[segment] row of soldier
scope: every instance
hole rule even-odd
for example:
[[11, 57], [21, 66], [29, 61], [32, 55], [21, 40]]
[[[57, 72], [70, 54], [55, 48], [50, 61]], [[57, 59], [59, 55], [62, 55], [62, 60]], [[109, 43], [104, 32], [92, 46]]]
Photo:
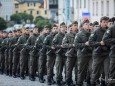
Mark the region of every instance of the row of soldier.
[[[110, 31], [111, 28], [115, 28], [114, 24], [115, 20], [115, 18], [102, 17], [100, 20], [100, 26], [99, 23], [95, 21], [92, 25], [88, 20], [84, 20], [81, 24], [79, 28], [78, 27], [78, 23], [79, 22], [75, 21], [70, 25], [69, 24], [68, 29], [65, 24], [66, 23], [61, 23], [59, 27], [54, 24], [49, 34], [49, 28], [46, 24], [40, 34], [38, 32], [38, 28], [34, 26], [32, 33], [29, 30], [29, 28], [25, 28], [24, 34], [23, 32], [22, 34], [20, 30], [15, 30], [11, 32], [8, 33], [4, 31], [0, 33], [0, 70], [1, 74], [5, 73], [7, 75], [12, 76], [15, 78], [19, 76], [21, 79], [25, 79], [25, 75], [29, 75], [29, 79], [34, 82], [36, 74], [39, 78], [39, 82], [42, 83], [45, 81], [44, 76], [47, 75], [47, 83], [48, 85], [57, 84], [57, 86], [75, 86], [72, 79], [72, 72], [74, 71], [75, 80], [77, 86], [82, 86], [84, 81], [88, 82], [87, 83], [87, 86], [96, 86], [96, 82], [97, 84], [101, 76], [101, 86], [106, 86], [106, 81], [114, 79], [115, 75], [114, 66], [115, 62], [114, 58], [111, 59], [110, 57], [115, 57], [113, 52], [115, 52], [113, 47], [114, 43], [114, 38], [115, 37], [111, 38], [110, 33], [115, 34]], [[56, 79], [56, 83], [53, 78], [55, 74]], [[54, 66], [56, 69], [56, 75], [54, 72]], [[107, 85], [114, 86], [114, 84], [113, 84], [109, 84]], [[63, 76], [62, 74], [63, 70], [65, 75]], [[65, 81], [64, 83], [63, 79], [64, 77]], [[111, 52], [112, 49], [112, 54]]]

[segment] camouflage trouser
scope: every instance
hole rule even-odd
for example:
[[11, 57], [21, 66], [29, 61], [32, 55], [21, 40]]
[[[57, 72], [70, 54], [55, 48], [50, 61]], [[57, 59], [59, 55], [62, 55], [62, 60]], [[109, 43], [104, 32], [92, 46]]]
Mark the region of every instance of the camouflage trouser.
[[105, 60], [109, 57], [107, 56], [101, 56], [93, 55], [93, 59], [92, 68], [91, 83], [94, 84], [95, 84], [95, 83], [99, 78], [100, 76], [103, 72], [104, 70], [105, 76], [108, 76], [109, 69], [108, 71], [109, 67], [109, 60]]
[[28, 69], [29, 63], [28, 64], [29, 60], [29, 54], [30, 53], [26, 52], [21, 51], [20, 54], [20, 75], [22, 75], [26, 72], [27, 74], [29, 70], [29, 67]]
[[9, 49], [9, 53], [8, 51], [9, 56], [8, 60], [9, 64], [9, 73], [12, 74], [12, 68], [13, 62], [12, 64], [13, 54], [12, 49]]
[[8, 72], [8, 64], [9, 66], [8, 59], [8, 49], [6, 49], [4, 55], [5, 53], [5, 72]]
[[37, 67], [38, 61], [38, 54], [35, 54], [31, 52], [30, 55], [29, 68], [29, 74], [31, 75], [35, 75], [38, 68], [37, 69], [38, 65]]
[[[108, 79], [109, 85], [107, 86], [115, 86], [115, 70], [114, 72], [115, 68], [115, 58], [110, 57], [110, 65], [109, 70], [110, 68], [109, 77], [109, 81]], [[112, 83], [112, 81], [113, 81], [113, 82]]]
[[45, 75], [47, 70], [46, 69], [46, 59], [47, 59], [46, 55], [40, 55], [39, 58], [39, 77], [41, 78]]
[[53, 78], [53, 74], [54, 72], [53, 73], [54, 67], [56, 56], [54, 55], [51, 56], [47, 55], [47, 79], [49, 79]]
[[[56, 80], [59, 81], [63, 79], [62, 73], [63, 71], [64, 65], [65, 67], [66, 57], [63, 55], [56, 54], [56, 63], [55, 61], [56, 69]], [[66, 71], [66, 66], [65, 69]], [[66, 73], [66, 72], [65, 71], [65, 73]]]
[[78, 65], [78, 76], [77, 83], [79, 84], [83, 84], [84, 79], [85, 80], [88, 68], [89, 68], [89, 63], [91, 59], [91, 56], [83, 56], [79, 55], [81, 56], [78, 55], [78, 62], [79, 60]]
[[[76, 66], [78, 66], [74, 64], [77, 64], [77, 57], [67, 57], [66, 64], [66, 80], [67, 82], [72, 81], [72, 72], [74, 67]], [[77, 75], [76, 73], [75, 75]], [[76, 68], [77, 68], [78, 67], [76, 67]], [[76, 70], [76, 69], [75, 68], [75, 70]]]
[[18, 73], [19, 75], [19, 68], [20, 70], [19, 65], [20, 55], [19, 51], [14, 51], [13, 49], [13, 66], [12, 70], [13, 74], [14, 74]]
[[4, 71], [4, 66], [5, 68], [4, 62], [5, 64], [5, 58], [3, 50], [1, 53], [0, 51], [0, 56], [1, 54], [0, 59], [1, 59], [0, 62], [1, 71]]

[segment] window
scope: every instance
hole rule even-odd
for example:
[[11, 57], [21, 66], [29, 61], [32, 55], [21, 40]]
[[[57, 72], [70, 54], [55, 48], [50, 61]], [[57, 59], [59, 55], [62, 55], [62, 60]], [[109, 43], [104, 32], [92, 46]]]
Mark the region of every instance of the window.
[[93, 17], [94, 15], [94, 1], [93, 3]]
[[45, 10], [45, 14], [47, 14], [47, 10]]
[[96, 16], [98, 16], [98, 2], [96, 2]]
[[107, 1], [107, 7], [106, 5], [107, 8], [106, 15], [109, 16], [109, 1]]
[[34, 8], [36, 5], [36, 3], [34, 3]]
[[53, 0], [49, 0], [50, 4], [49, 2], [50, 5], [53, 4]]
[[27, 3], [28, 8], [29, 7], [29, 3]]
[[80, 9], [82, 6], [82, 0], [80, 0]]
[[102, 11], [101, 16], [105, 15], [103, 14], [104, 12], [104, 5], [102, 0], [101, 2], [101, 13]]
[[33, 12], [31, 9], [30, 12], [31, 16]]
[[37, 14], [39, 14], [39, 11], [37, 11]]
[[86, 8], [86, 0], [84, 0], [84, 8]]
[[17, 4], [15, 4], [15, 8], [18, 8], [20, 6]]

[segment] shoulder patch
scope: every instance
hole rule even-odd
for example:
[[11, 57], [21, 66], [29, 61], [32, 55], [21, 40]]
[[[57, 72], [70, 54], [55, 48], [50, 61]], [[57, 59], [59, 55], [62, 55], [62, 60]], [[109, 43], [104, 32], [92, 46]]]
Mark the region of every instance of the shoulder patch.
[[110, 33], [110, 30], [107, 30], [107, 33]]
[[92, 37], [95, 35], [92, 33], [91, 36]]

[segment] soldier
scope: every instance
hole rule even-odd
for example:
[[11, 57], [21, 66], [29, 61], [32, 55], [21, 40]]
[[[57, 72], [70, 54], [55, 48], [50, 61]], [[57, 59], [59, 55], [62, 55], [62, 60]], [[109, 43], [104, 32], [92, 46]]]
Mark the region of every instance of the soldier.
[[14, 33], [11, 43], [12, 46], [13, 56], [12, 60], [11, 60], [13, 64], [12, 67], [12, 73], [14, 78], [17, 78], [15, 77], [19, 76], [19, 63], [20, 53], [20, 49], [16, 47], [19, 46], [15, 44], [17, 43], [19, 36], [20, 38], [20, 35], [21, 31], [19, 30], [17, 30], [16, 33]]
[[86, 76], [89, 65], [90, 59], [91, 61], [92, 52], [90, 51], [92, 51], [90, 46], [89, 48], [88, 40], [90, 35], [89, 26], [89, 21], [88, 20], [84, 20], [82, 24], [82, 28], [81, 29], [77, 34], [75, 38], [75, 42], [74, 40], [75, 46], [78, 50], [77, 50], [78, 64], [78, 73], [77, 86], [82, 86], [84, 79], [85, 81], [85, 76]]
[[7, 76], [9, 73], [9, 68], [8, 70], [9, 65], [8, 58], [9, 60], [8, 55], [9, 57], [8, 52], [10, 48], [9, 44], [11, 40], [12, 36], [12, 32], [10, 31], [8, 35], [7, 44], [6, 43], [7, 47], [5, 51], [5, 72]]
[[115, 70], [114, 72], [115, 66], [114, 67], [115, 61], [115, 57], [114, 59], [115, 55], [115, 24], [107, 30], [103, 37], [103, 41], [105, 45], [107, 45], [111, 46], [109, 55], [110, 59], [109, 73], [109, 77], [108, 82], [109, 83], [108, 86], [115, 86], [115, 82], [113, 83], [110, 82], [114, 81], [115, 77]]
[[39, 81], [40, 83], [44, 83], [44, 77], [46, 70], [46, 48], [45, 51], [43, 47], [42, 49], [43, 43], [43, 42], [46, 36], [47, 36], [49, 32], [49, 28], [46, 24], [46, 26], [44, 26], [44, 28], [41, 34], [40, 35], [37, 39], [35, 45], [37, 49], [39, 52], [39, 56], [38, 61], [39, 59], [38, 65], [39, 71], [38, 69], [39, 73]]
[[46, 39], [45, 37], [43, 44], [44, 42], [44, 48], [48, 49], [47, 50], [46, 55], [47, 53], [47, 84], [50, 85], [54, 84], [55, 82], [53, 79], [53, 73], [54, 75], [53, 71], [55, 62], [56, 55], [55, 57], [55, 50], [56, 49], [52, 48], [52, 41], [55, 35], [57, 34], [58, 30], [57, 26], [54, 24], [51, 30], [51, 32], [47, 37], [46, 35]]
[[20, 67], [20, 77], [22, 80], [25, 79], [25, 73], [24, 75], [25, 71], [28, 75], [28, 69], [27, 71], [28, 67], [28, 63], [29, 51], [25, 48], [25, 44], [27, 41], [29, 37], [29, 29], [28, 26], [25, 30], [23, 35], [19, 37], [19, 38], [16, 45], [17, 45], [18, 49], [19, 47], [21, 51], [20, 52], [20, 61], [19, 59]]
[[56, 48], [56, 63], [55, 61], [56, 69], [56, 82], [58, 86], [63, 86], [63, 84], [64, 84], [62, 80], [63, 78], [62, 74], [65, 63], [66, 58], [64, 49], [62, 47], [62, 41], [65, 35], [65, 32], [66, 28], [65, 23], [61, 23], [60, 26], [60, 32], [59, 30], [58, 35], [57, 33], [52, 42], [54, 47]]
[[[98, 28], [94, 31], [93, 32], [90, 36], [89, 39], [89, 45], [93, 47], [94, 47], [93, 53], [92, 57], [93, 55], [93, 61], [92, 66], [93, 70], [92, 68], [91, 82], [92, 86], [96, 86], [96, 80], [98, 80], [100, 76], [101, 69], [105, 67], [104, 62], [107, 57], [108, 59], [108, 55], [109, 49], [106, 45], [105, 47], [104, 44], [102, 40], [102, 38], [107, 28], [108, 20], [108, 18], [106, 17], [102, 17], [100, 21], [100, 27]], [[105, 86], [105, 82], [104, 81], [100, 82], [102, 83], [102, 86]], [[107, 70], [109, 69], [105, 69], [103, 70]]]
[[93, 30], [91, 31], [93, 31], [99, 27], [99, 23], [96, 21], [94, 21], [93, 24]]
[[[67, 33], [63, 39], [62, 43], [63, 47], [68, 49], [65, 55], [67, 56], [66, 65], [66, 86], [74, 86], [72, 78], [72, 71], [75, 65], [76, 63], [77, 65], [77, 54], [75, 53], [77, 53], [74, 47], [74, 40], [75, 36], [78, 31], [78, 22], [76, 21], [74, 21], [71, 26], [73, 27], [69, 28], [70, 31]], [[77, 74], [78, 73], [74, 74], [77, 75]], [[76, 66], [75, 68], [77, 68]]]
[[33, 51], [33, 46], [34, 48], [35, 42], [36, 40], [39, 35], [38, 32], [38, 28], [35, 26], [33, 29], [33, 33], [28, 39], [26, 45], [28, 49], [29, 47], [30, 53], [29, 66], [29, 78], [31, 81], [35, 81], [35, 78], [37, 67], [38, 53]]
[[7, 44], [8, 37], [8, 33], [4, 31], [3, 34], [3, 40], [1, 44], [2, 46], [0, 50], [1, 52], [0, 51], [1, 58], [0, 56], [1, 60], [0, 64], [1, 70], [1, 74], [5, 73], [4, 72], [5, 64], [5, 56], [4, 52], [5, 54], [5, 50], [7, 47], [6, 43]]

